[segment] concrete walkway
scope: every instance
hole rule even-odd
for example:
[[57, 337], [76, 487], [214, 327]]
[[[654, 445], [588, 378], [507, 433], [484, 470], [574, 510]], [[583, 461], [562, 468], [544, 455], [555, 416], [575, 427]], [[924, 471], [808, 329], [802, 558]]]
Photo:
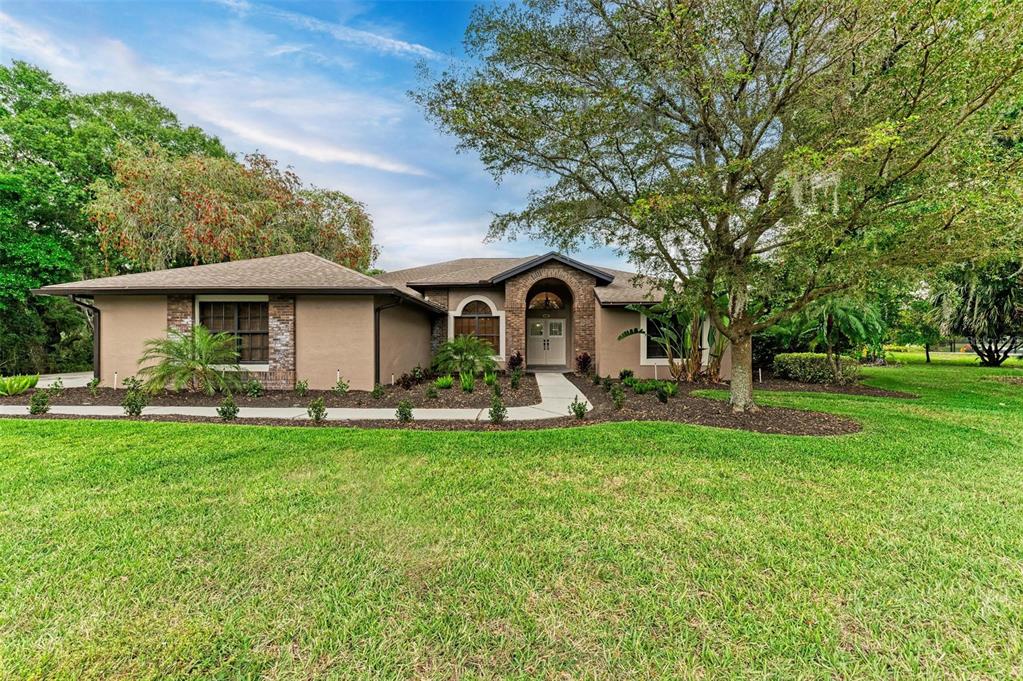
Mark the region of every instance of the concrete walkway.
[[[509, 407], [507, 417], [509, 421], [537, 420], [568, 416], [570, 405], [575, 398], [591, 407], [582, 392], [561, 373], [544, 372], [535, 374], [541, 396], [541, 403], [532, 406]], [[487, 420], [489, 407], [484, 409], [466, 408], [414, 408], [413, 415], [416, 420]], [[396, 420], [395, 408], [327, 408], [327, 420]], [[285, 408], [241, 407], [237, 415], [241, 418], [309, 419], [305, 408]], [[49, 413], [85, 416], [124, 416], [124, 409], [119, 406], [92, 405], [88, 406], [53, 405]], [[217, 418], [216, 407], [160, 406], [150, 406], [145, 408], [143, 415], [173, 415], [210, 417]], [[28, 413], [28, 406], [0, 405], [0, 415], [23, 415]]]

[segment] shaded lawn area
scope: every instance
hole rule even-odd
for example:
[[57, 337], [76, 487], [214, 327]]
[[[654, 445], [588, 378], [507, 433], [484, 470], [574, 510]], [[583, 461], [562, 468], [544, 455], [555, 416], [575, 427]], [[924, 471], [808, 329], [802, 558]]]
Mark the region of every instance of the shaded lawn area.
[[550, 677], [891, 676], [1008, 678], [1023, 670], [1023, 388], [988, 379], [1018, 371], [935, 365], [867, 370], [872, 386], [920, 393], [919, 401], [785, 392], [758, 395], [763, 404], [826, 410], [862, 421], [863, 433], [832, 438], [777, 436], [657, 423], [622, 423], [563, 430], [497, 433], [409, 432], [117, 422], [0, 420], [0, 676], [88, 678], [147, 677]]
[[[931, 364], [971, 365], [980, 366], [980, 360], [974, 352], [947, 352], [931, 350]], [[888, 352], [890, 359], [899, 363], [918, 364], [926, 364], [926, 354], [922, 351], [917, 352]], [[1003, 368], [1023, 368], [1023, 360], [1017, 354], [1013, 354], [1003, 364]]]

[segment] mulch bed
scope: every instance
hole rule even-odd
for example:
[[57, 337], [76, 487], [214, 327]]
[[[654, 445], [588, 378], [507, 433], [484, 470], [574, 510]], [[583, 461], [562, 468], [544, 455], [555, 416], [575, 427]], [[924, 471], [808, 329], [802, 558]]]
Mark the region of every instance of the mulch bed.
[[[362, 407], [396, 408], [400, 400], [409, 399], [415, 408], [489, 408], [491, 398], [491, 387], [484, 384], [482, 378], [477, 379], [474, 391], [467, 393], [461, 389], [456, 375], [454, 386], [448, 389], [437, 389], [438, 398], [429, 398], [425, 394], [434, 381], [426, 381], [407, 390], [397, 386], [384, 386], [384, 396], [376, 400], [366, 391], [351, 391], [345, 395], [338, 395], [331, 391], [310, 391], [302, 398], [293, 391], [267, 390], [261, 397], [249, 397], [243, 394], [234, 394], [235, 403], [240, 407], [267, 407], [306, 408], [312, 400], [322, 396], [327, 408]], [[51, 399], [51, 405], [120, 405], [125, 391], [101, 387], [94, 398], [87, 388], [65, 388], [59, 395]], [[498, 374], [498, 380], [505, 406], [526, 406], [539, 403], [541, 399], [535, 375], [523, 374], [518, 390], [512, 390], [507, 374]], [[179, 392], [165, 392], [149, 396], [149, 404], [153, 406], [219, 406], [224, 396]], [[17, 396], [0, 396], [0, 404], [28, 405], [32, 390]]]
[[[237, 419], [232, 425], [270, 425], [277, 426], [371, 428], [413, 430], [469, 431], [529, 430], [584, 426], [623, 421], [655, 421], [685, 423], [773, 434], [800, 435], [841, 435], [861, 431], [860, 425], [854, 421], [825, 413], [775, 407], [763, 407], [756, 413], [739, 415], [733, 413], [725, 401], [691, 396], [691, 390], [710, 388], [727, 389], [727, 384], [682, 384], [679, 395], [662, 405], [653, 393], [638, 396], [626, 388], [626, 400], [622, 410], [615, 410], [609, 395], [601, 386], [594, 386], [588, 378], [568, 374], [569, 379], [587, 396], [594, 408], [581, 420], [570, 416], [532, 421], [511, 421], [496, 425], [483, 421], [415, 421], [403, 424], [395, 420], [326, 421], [318, 425], [308, 420], [272, 419]], [[137, 421], [158, 422], [221, 423], [221, 419], [164, 415], [144, 415]], [[42, 416], [15, 417], [35, 419], [73, 419], [82, 417], [68, 415], [49, 414]], [[802, 389], [803, 384], [786, 382], [784, 390]], [[382, 401], [368, 399], [376, 406], [383, 406]], [[86, 417], [92, 419], [106, 419], [122, 417]], [[540, 401], [538, 393], [533, 403]]]
[[[850, 385], [812, 384], [772, 377], [767, 377], [761, 382], [754, 382], [754, 391], [764, 390], [770, 391], [809, 392], [843, 394], [861, 396], [882, 397], [908, 399], [916, 399], [920, 396], [910, 393], [898, 391], [893, 391], [867, 386], [859, 383]], [[728, 389], [726, 384], [723, 389]]]
[[622, 410], [615, 410], [608, 391], [594, 385], [588, 378], [570, 375], [569, 379], [585, 394], [595, 409], [586, 418], [597, 421], [619, 421], [648, 420], [677, 422], [774, 434], [801, 435], [837, 435], [859, 432], [862, 426], [854, 421], [826, 413], [776, 407], [761, 407], [757, 412], [737, 415], [725, 401], [699, 397], [690, 394], [692, 390], [714, 388], [728, 390], [728, 384], [689, 383], [680, 385], [680, 393], [665, 404], [660, 402], [653, 392], [638, 396], [625, 387], [626, 397]]

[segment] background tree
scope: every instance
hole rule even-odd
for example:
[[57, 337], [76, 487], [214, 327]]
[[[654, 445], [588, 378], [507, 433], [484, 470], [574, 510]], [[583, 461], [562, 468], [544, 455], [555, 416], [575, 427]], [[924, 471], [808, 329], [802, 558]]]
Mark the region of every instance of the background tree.
[[90, 186], [97, 178], [109, 177], [118, 144], [156, 141], [177, 152], [228, 156], [219, 141], [194, 127], [181, 127], [175, 115], [150, 97], [125, 93], [74, 94], [44, 71], [20, 61], [0, 68], [0, 371], [7, 373], [85, 369], [91, 361], [90, 332], [83, 317], [67, 299], [29, 297], [29, 288], [99, 273], [101, 262], [96, 231], [82, 209], [91, 198]]
[[[537, 171], [551, 180], [522, 210], [496, 217], [490, 231], [493, 238], [524, 232], [568, 249], [585, 242], [615, 247], [644, 273], [671, 278], [701, 293], [712, 322], [732, 343], [731, 403], [737, 411], [752, 409], [751, 337], [817, 300], [864, 285], [868, 280], [1007, 247], [1009, 231], [1019, 226], [1020, 149], [995, 143], [991, 130], [1003, 129], [1005, 139], [1018, 139], [1019, 119], [1008, 114], [1019, 100], [1023, 57], [1023, 6], [1013, 2], [849, 0], [823, 3], [750, 0], [669, 1], [533, 0], [525, 4], [477, 9], [466, 35], [473, 64], [444, 74], [416, 96], [439, 125], [477, 152], [494, 175]], [[751, 305], [752, 285], [767, 293], [770, 306]], [[714, 292], [728, 290], [727, 303], [718, 305]]]
[[295, 172], [280, 169], [272, 159], [260, 154], [248, 155], [242, 164], [231, 159], [196, 155], [177, 157], [156, 145], [143, 150], [125, 147], [115, 163], [112, 180], [101, 179], [94, 184], [95, 199], [86, 207], [89, 215], [98, 227], [100, 246], [111, 270], [121, 261], [131, 270], [147, 270], [265, 256], [306, 250], [364, 272], [376, 257], [371, 221], [363, 205], [343, 193], [304, 187]]
[[999, 366], [1014, 352], [1023, 347], [1023, 260], [1000, 259], [983, 263], [958, 265], [945, 270], [937, 285], [933, 303], [940, 309], [941, 329], [945, 335], [960, 335], [968, 338], [972, 349], [980, 358], [983, 366]]
[[938, 319], [938, 311], [928, 299], [912, 298], [900, 310], [897, 322], [893, 330], [893, 338], [898, 344], [913, 345], [922, 345], [925, 350], [925, 361], [929, 364], [931, 360], [930, 353], [931, 346], [938, 344], [942, 337]]

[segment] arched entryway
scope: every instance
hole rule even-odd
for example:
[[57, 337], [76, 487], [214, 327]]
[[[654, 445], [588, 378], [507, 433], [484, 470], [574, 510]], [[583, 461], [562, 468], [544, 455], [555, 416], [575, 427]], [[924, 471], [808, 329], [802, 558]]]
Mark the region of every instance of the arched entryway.
[[571, 350], [573, 346], [573, 328], [572, 319], [573, 297], [570, 287], [562, 280], [554, 278], [545, 278], [534, 283], [527, 292], [525, 303], [526, 321], [526, 364], [530, 367], [566, 367], [569, 363]]

